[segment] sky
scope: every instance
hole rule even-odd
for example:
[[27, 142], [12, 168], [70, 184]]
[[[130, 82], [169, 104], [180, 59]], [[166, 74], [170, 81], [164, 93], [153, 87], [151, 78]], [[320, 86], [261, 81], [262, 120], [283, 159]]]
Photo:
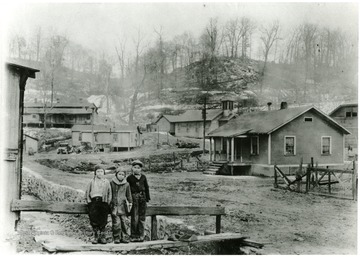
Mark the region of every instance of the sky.
[[257, 21], [259, 25], [265, 25], [277, 18], [284, 27], [284, 33], [290, 28], [305, 22], [309, 22], [333, 28], [340, 28], [351, 33], [358, 30], [358, 3], [340, 3], [326, 2], [316, 3], [308, 2], [256, 3], [234, 2], [230, 3], [216, 2], [185, 2], [181, 3], [169, 2], [153, 3], [149, 2], [141, 3], [108, 2], [92, 3], [69, 3], [41, 2], [29, 4], [25, 2], [18, 4], [8, 4], [5, 9], [6, 19], [5, 28], [10, 34], [15, 33], [27, 35], [34, 34], [36, 27], [41, 26], [43, 30], [51, 29], [67, 36], [71, 40], [95, 51], [106, 51], [113, 48], [117, 38], [127, 38], [129, 42], [135, 37], [138, 27], [145, 36], [147, 41], [152, 41], [155, 37], [154, 29], [159, 30], [161, 25], [165, 41], [186, 31], [191, 31], [196, 38], [202, 31], [211, 17], [217, 17], [220, 23], [232, 18], [247, 16]]

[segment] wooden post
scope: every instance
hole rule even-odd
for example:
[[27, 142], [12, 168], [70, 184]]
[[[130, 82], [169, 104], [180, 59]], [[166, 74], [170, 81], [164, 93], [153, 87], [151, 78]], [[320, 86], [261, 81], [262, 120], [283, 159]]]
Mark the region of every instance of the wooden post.
[[353, 166], [352, 171], [353, 169], [352, 178], [352, 192], [353, 200], [357, 200], [357, 181], [356, 176], [357, 178], [356, 173], [356, 165], [354, 160], [353, 162]]
[[157, 220], [156, 215], [152, 215], [151, 218], [151, 240], [157, 240]]
[[234, 138], [235, 137], [231, 138], [231, 162], [234, 162]]
[[227, 149], [226, 152], [227, 150], [226, 157], [227, 155], [226, 160], [229, 161], [229, 159], [230, 155], [229, 157], [230, 151], [230, 139], [226, 139], [226, 144], [227, 142], [226, 147], [227, 145]]
[[309, 176], [310, 172], [310, 164], [309, 164], [306, 171], [306, 194], [309, 190], [310, 180], [310, 174]]
[[319, 180], [318, 177], [318, 172], [317, 167], [318, 169], [318, 162], [316, 162], [315, 173], [315, 178], [317, 187], [318, 185]]
[[277, 188], [278, 186], [277, 180], [277, 176], [276, 165], [274, 165], [274, 188]]
[[[330, 195], [331, 193], [331, 172], [330, 171], [326, 171], [328, 172], [328, 191]], [[328, 170], [328, 165], [327, 168]]]
[[129, 132], [129, 136], [128, 145], [128, 151], [130, 151], [131, 141], [131, 132]]
[[215, 163], [216, 159], [216, 138], [213, 138], [214, 148], [214, 152], [213, 150], [214, 154], [213, 160]]
[[180, 161], [181, 169], [183, 169], [183, 160], [181, 159]]
[[209, 161], [212, 162], [212, 158], [213, 160], [212, 155], [212, 137], [210, 137], [209, 142], [210, 140], [209, 151]]
[[[221, 215], [216, 215], [216, 234], [222, 233], [221, 232]], [[218, 207], [220, 207], [220, 205], [215, 205]]]

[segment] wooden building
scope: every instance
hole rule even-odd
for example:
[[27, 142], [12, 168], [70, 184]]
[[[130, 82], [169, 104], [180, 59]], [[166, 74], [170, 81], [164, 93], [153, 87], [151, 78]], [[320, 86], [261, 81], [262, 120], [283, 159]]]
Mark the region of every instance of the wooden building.
[[351, 103], [347, 104], [344, 104], [340, 105], [332, 111], [329, 115], [341, 125], [351, 132], [351, 134], [345, 136], [345, 147], [352, 150], [353, 148], [357, 149], [358, 141], [358, 104], [356, 103]]
[[[180, 136], [196, 138], [202, 138], [203, 136], [204, 125], [203, 110], [188, 110], [180, 115], [167, 116], [167, 118], [161, 117], [157, 120], [157, 124], [161, 124], [165, 129], [170, 128], [169, 130], [176, 136]], [[222, 100], [222, 109], [207, 109], [206, 112], [205, 130], [205, 134], [213, 130], [226, 123], [230, 120], [235, 118], [236, 116], [233, 112], [233, 100]]]
[[167, 132], [171, 134], [171, 135], [175, 135], [175, 123], [177, 116], [173, 115], [161, 115], [155, 122], [156, 125], [157, 123], [158, 129], [159, 131], [163, 132]]
[[72, 146], [79, 146], [83, 142], [88, 142], [92, 147], [93, 141], [97, 148], [101, 151], [113, 151], [130, 150], [134, 148], [138, 147], [142, 145], [142, 141], [141, 134], [139, 130], [136, 126], [122, 126], [112, 127], [101, 125], [76, 125], [72, 127]]
[[[312, 156], [319, 165], [342, 165], [344, 162], [344, 150], [345, 136], [351, 133], [330, 117], [314, 107], [306, 107], [288, 108], [283, 104], [283, 108], [279, 110], [257, 112], [244, 114], [207, 134], [210, 139], [210, 159], [213, 161], [222, 161], [227, 163], [232, 167], [245, 167], [254, 174], [261, 174], [272, 175], [273, 171], [271, 168], [275, 164], [282, 166], [294, 166], [299, 165], [301, 157], [305, 163], [310, 161]], [[263, 169], [258, 167], [266, 167], [271, 169]]]
[[29, 103], [25, 104], [24, 115], [23, 119], [24, 121], [24, 126], [35, 127], [44, 127], [45, 116], [46, 118], [46, 125], [49, 127], [53, 127], [70, 128], [75, 125], [84, 125], [91, 124], [93, 117], [95, 120], [97, 113], [97, 108], [94, 104], [90, 103], [84, 103], [80, 101], [79, 103], [63, 104], [65, 103], [54, 103], [52, 108], [48, 107], [43, 104], [39, 103]]
[[2, 122], [5, 128], [1, 136], [3, 137], [2, 144], [4, 150], [3, 161], [1, 176], [2, 176], [1, 181], [4, 183], [2, 187], [3, 206], [1, 206], [3, 217], [2, 233], [8, 233], [14, 230], [20, 217], [19, 212], [10, 212], [10, 204], [12, 200], [20, 199], [21, 193], [22, 168], [23, 152], [23, 138], [22, 119], [24, 104], [23, 106], [25, 87], [28, 78], [35, 78], [36, 74], [39, 70], [23, 65], [16, 61], [8, 61], [3, 67], [4, 75], [1, 82], [3, 86], [2, 100], [4, 115]]

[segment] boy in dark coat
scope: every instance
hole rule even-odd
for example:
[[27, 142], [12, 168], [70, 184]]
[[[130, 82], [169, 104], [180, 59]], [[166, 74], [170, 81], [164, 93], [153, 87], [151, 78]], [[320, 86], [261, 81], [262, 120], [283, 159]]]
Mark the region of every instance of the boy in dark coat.
[[106, 245], [105, 229], [109, 212], [109, 205], [111, 201], [111, 190], [109, 181], [104, 177], [105, 173], [105, 169], [97, 164], [95, 167], [95, 175], [88, 185], [85, 193], [86, 199], [87, 204], [88, 204], [90, 223], [94, 231], [94, 238], [92, 242], [94, 244], [101, 243]]
[[132, 198], [129, 184], [125, 178], [126, 176], [125, 172], [118, 169], [114, 177], [110, 183], [111, 188], [112, 192], [112, 200], [110, 206], [111, 206], [112, 228], [113, 236], [115, 244], [124, 243], [128, 243], [128, 234], [127, 229], [125, 224], [126, 216], [128, 212], [128, 208], [132, 209], [131, 208], [132, 204]]
[[143, 164], [140, 160], [136, 160], [132, 162], [132, 174], [127, 177], [127, 180], [130, 185], [132, 196], [133, 204], [131, 212], [131, 242], [144, 242], [144, 232], [146, 213], [147, 203], [150, 199], [149, 187], [146, 176], [141, 173]]

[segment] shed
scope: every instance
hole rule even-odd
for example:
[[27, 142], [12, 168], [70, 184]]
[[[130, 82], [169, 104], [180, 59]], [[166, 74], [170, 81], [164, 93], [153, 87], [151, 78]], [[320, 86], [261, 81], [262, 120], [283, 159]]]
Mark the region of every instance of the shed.
[[39, 142], [40, 140], [38, 138], [25, 134], [25, 138], [24, 152], [28, 154], [34, 153], [38, 152], [39, 146]]
[[175, 122], [177, 118], [177, 116], [173, 115], [160, 115], [160, 116], [155, 122], [155, 124], [157, 124], [159, 131], [166, 132], [170, 133], [171, 135], [175, 135]]

